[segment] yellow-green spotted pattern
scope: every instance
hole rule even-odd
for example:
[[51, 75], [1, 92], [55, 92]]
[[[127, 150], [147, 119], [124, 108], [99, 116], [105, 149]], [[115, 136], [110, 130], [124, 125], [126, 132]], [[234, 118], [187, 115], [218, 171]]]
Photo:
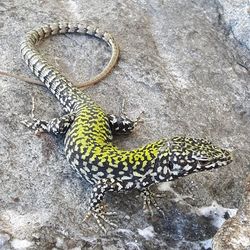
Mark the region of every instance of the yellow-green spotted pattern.
[[62, 75], [55, 69], [40, 55], [35, 46], [40, 41], [46, 37], [61, 33], [82, 33], [97, 37], [105, 41], [114, 51], [118, 47], [113, 38], [108, 32], [102, 32], [97, 28], [90, 27], [87, 25], [64, 23], [58, 23], [44, 26], [36, 30], [29, 32], [21, 47], [22, 56], [34, 74], [47, 86], [60, 102], [66, 112], [74, 114], [74, 120], [71, 125], [67, 124], [68, 130], [65, 137], [65, 154], [72, 167], [83, 177], [91, 183], [96, 185], [99, 188], [94, 188], [91, 209], [97, 209], [98, 205], [102, 198], [104, 192], [108, 190], [113, 191], [127, 190], [132, 188], [143, 189], [157, 182], [168, 181], [194, 172], [206, 170], [229, 164], [232, 160], [231, 154], [227, 151], [217, 147], [205, 140], [185, 137], [175, 137], [168, 139], [163, 139], [140, 148], [131, 151], [121, 150], [112, 144], [112, 123], [109, 116], [85, 94], [76, 88]]

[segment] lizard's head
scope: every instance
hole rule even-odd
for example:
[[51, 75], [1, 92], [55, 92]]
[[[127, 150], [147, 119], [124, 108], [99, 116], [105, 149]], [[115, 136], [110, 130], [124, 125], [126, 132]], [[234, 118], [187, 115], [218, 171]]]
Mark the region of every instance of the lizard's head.
[[227, 165], [232, 162], [232, 154], [228, 151], [215, 146], [210, 142], [204, 139], [197, 139], [185, 137], [173, 137], [168, 143], [168, 159], [170, 174], [173, 178], [181, 176], [190, 174], [190, 173], [202, 171], [216, 168]]

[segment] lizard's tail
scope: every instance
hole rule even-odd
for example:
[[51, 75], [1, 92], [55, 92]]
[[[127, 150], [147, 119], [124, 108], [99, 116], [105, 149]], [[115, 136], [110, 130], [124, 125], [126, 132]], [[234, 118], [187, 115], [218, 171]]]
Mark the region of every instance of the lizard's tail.
[[40, 41], [49, 36], [58, 34], [73, 33], [79, 33], [88, 35], [96, 37], [106, 42], [112, 49], [112, 55], [110, 60], [106, 67], [103, 70], [103, 71], [96, 76], [85, 82], [84, 85], [89, 85], [94, 84], [98, 82], [105, 77], [112, 69], [115, 65], [118, 59], [119, 55], [119, 48], [113, 37], [107, 32], [102, 32], [97, 28], [92, 26], [75, 23], [60, 22], [60, 23], [49, 24], [41, 27], [35, 30], [28, 32], [25, 39], [21, 44], [21, 53], [24, 60], [31, 70], [51, 91], [57, 98], [66, 108], [72, 108], [75, 103], [79, 100], [79, 92], [82, 99], [86, 101], [90, 99], [80, 91], [73, 91], [72, 83], [69, 81], [43, 58], [37, 50], [35, 45]]

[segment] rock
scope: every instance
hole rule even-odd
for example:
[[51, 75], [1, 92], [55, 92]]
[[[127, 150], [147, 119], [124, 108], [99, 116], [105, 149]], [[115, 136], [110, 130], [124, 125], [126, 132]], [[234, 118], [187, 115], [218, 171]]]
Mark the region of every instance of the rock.
[[218, 5], [218, 10], [225, 22], [226, 26], [225, 28], [227, 29], [230, 36], [231, 37], [237, 40], [241, 45], [245, 47], [249, 50], [250, 48], [250, 40], [249, 36], [250, 32], [250, 24], [249, 26], [250, 20], [249, 16], [250, 14], [250, 6], [249, 1], [245, 0], [236, 0], [232, 1], [228, 0], [218, 0], [219, 6]]
[[[167, 196], [159, 200], [159, 204], [165, 212], [166, 218], [155, 215], [152, 219], [142, 213], [142, 199], [136, 191], [125, 194], [107, 194], [106, 201], [110, 210], [117, 212], [118, 216], [113, 219], [119, 224], [117, 229], [108, 228], [108, 234], [104, 235], [92, 219], [83, 224], [83, 217], [87, 210], [91, 187], [87, 182], [78, 178], [64, 158], [62, 143], [63, 139], [44, 134], [39, 138], [19, 122], [30, 115], [32, 108], [32, 95], [35, 100], [35, 117], [45, 119], [56, 117], [62, 114], [62, 109], [53, 96], [44, 88], [7, 77], [0, 77], [0, 234], [5, 236], [0, 241], [5, 250], [11, 249], [19, 243], [29, 249], [171, 249], [211, 249], [213, 237], [218, 229], [222, 214], [231, 221], [230, 212], [238, 208], [241, 202], [245, 176], [249, 173], [250, 151], [250, 131], [249, 68], [250, 56], [242, 45], [247, 44], [245, 31], [250, 27], [242, 29], [242, 40], [228, 35], [227, 19], [220, 4], [216, 1], [148, 0], [129, 1], [97, 0], [82, 1], [78, 0], [56, 1], [46, 1], [2, 0], [0, 6], [1, 70], [33, 77], [29, 69], [21, 59], [19, 51], [21, 41], [27, 31], [42, 24], [64, 19], [74, 21], [89, 21], [112, 33], [120, 45], [121, 51], [120, 61], [110, 76], [99, 84], [85, 91], [108, 112], [118, 114], [125, 99], [125, 111], [130, 118], [136, 119], [144, 110], [143, 121], [130, 136], [117, 137], [114, 141], [119, 147], [132, 149], [160, 138], [183, 134], [194, 137], [206, 137], [216, 145], [234, 150], [235, 160], [230, 165], [214, 171], [195, 174], [181, 179], [162, 189]], [[74, 83], [81, 82], [98, 73], [109, 60], [110, 51], [101, 41], [85, 36], [69, 35], [53, 37], [44, 41], [39, 48], [46, 58]]]
[[5, 234], [1, 233], [0, 234], [0, 249], [1, 249], [7, 244], [10, 239], [10, 236], [9, 235], [4, 233]]
[[250, 250], [250, 174], [246, 180], [246, 184], [244, 198], [242, 202], [242, 205], [235, 216], [227, 220], [219, 230], [216, 234], [213, 240], [213, 250], [225, 250], [223, 249], [232, 250]]

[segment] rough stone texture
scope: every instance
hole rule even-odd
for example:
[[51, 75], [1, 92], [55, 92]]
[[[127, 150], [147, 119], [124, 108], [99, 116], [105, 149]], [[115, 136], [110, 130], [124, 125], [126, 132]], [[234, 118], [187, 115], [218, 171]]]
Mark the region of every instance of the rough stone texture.
[[249, 26], [250, 20], [250, 4], [248, 0], [218, 0], [219, 5], [218, 8], [219, 13], [223, 16], [224, 20], [225, 20], [226, 26], [225, 26], [228, 31], [230, 36], [236, 39], [241, 45], [246, 47], [249, 51], [250, 47], [250, 24]]
[[232, 218], [225, 222], [223, 226], [220, 229], [215, 236], [213, 240], [213, 250], [225, 250], [223, 249], [231, 250], [236, 250], [241, 249], [250, 250], [250, 174], [246, 180], [245, 198], [242, 205], [239, 209], [235, 217]]
[[[216, 171], [192, 175], [168, 185], [162, 185], [160, 190], [165, 190], [166, 197], [158, 201], [166, 213], [166, 219], [156, 216], [149, 218], [142, 213], [142, 200], [136, 192], [125, 194], [109, 194], [106, 199], [110, 209], [117, 212], [118, 229], [110, 229], [107, 235], [101, 234], [93, 220], [82, 224], [82, 219], [87, 207], [91, 187], [84, 181], [79, 179], [70, 168], [63, 155], [62, 138], [56, 138], [45, 134], [38, 138], [20, 124], [20, 120], [31, 113], [31, 96], [35, 97], [35, 116], [47, 119], [63, 114], [60, 106], [49, 92], [44, 88], [30, 85], [14, 79], [0, 78], [0, 249], [172, 249], [210, 249], [212, 245], [212, 238], [225, 219], [234, 215], [242, 200], [245, 176], [249, 173], [250, 151], [250, 112], [249, 67], [250, 57], [246, 47], [233, 38], [228, 31], [227, 18], [222, 11], [223, 3], [210, 0], [191, 1], [173, 0], [164, 1], [152, 0], [113, 1], [89, 0], [43, 1], [1, 0], [0, 7], [1, 70], [33, 76], [19, 56], [19, 43], [25, 32], [44, 23], [60, 20], [87, 20], [111, 32], [117, 39], [121, 48], [121, 60], [111, 75], [100, 84], [86, 91], [109, 112], [120, 113], [123, 99], [128, 117], [135, 118], [144, 110], [143, 121], [131, 136], [115, 138], [115, 143], [121, 147], [132, 148], [160, 138], [181, 134], [197, 137], [206, 137], [222, 147], [232, 148], [236, 160], [230, 165]], [[46, 40], [41, 46], [41, 52], [71, 80], [75, 82], [82, 81], [99, 72], [110, 56], [106, 45], [97, 40], [82, 36], [59, 36]], [[222, 231], [230, 230], [231, 222], [227, 222]]]

